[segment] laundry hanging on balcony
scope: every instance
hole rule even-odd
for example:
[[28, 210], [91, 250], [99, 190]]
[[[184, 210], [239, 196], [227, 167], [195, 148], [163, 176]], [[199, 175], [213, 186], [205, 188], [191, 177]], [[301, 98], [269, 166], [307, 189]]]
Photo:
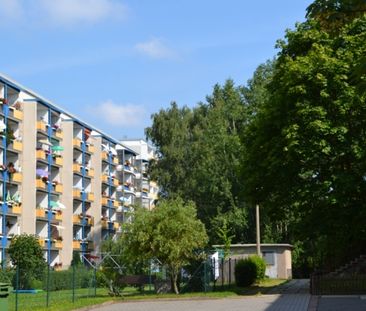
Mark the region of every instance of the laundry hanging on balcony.
[[49, 140], [45, 139], [42, 139], [38, 141], [40, 143], [45, 145], [52, 146], [52, 144]]
[[0, 122], [0, 132], [1, 132], [5, 131], [6, 127], [6, 125], [3, 119], [1, 119]]
[[66, 207], [61, 203], [57, 201], [50, 201], [50, 207], [54, 209], [65, 209]]
[[54, 151], [63, 151], [64, 149], [64, 147], [57, 145], [53, 146], [50, 148]]
[[42, 178], [47, 178], [49, 176], [49, 172], [47, 170], [43, 169], [36, 169], [36, 173], [37, 177]]

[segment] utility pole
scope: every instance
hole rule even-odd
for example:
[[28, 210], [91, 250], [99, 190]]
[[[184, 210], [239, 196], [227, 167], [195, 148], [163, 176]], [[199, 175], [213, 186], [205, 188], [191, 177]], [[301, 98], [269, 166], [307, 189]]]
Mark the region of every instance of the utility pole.
[[256, 243], [257, 255], [261, 257], [260, 237], [260, 221], [259, 206], [260, 205], [256, 204]]

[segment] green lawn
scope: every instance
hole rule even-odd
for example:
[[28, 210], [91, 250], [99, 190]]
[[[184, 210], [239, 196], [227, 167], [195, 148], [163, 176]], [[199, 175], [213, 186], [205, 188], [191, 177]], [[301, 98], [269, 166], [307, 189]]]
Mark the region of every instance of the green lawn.
[[[18, 310], [21, 311], [68, 311], [92, 305], [99, 304], [109, 301], [133, 300], [148, 299], [169, 299], [206, 298], [222, 298], [243, 295], [256, 295], [265, 293], [269, 289], [286, 282], [286, 280], [274, 280], [266, 279], [253, 286], [246, 288], [239, 288], [235, 286], [227, 286], [221, 287], [221, 285], [217, 286], [215, 291], [205, 293], [201, 292], [193, 293], [184, 293], [180, 295], [170, 294], [157, 294], [148, 291], [148, 285], [145, 289], [144, 293], [139, 292], [135, 287], [126, 287], [122, 292], [122, 297], [110, 297], [106, 289], [102, 288], [98, 288], [96, 292], [96, 297], [94, 297], [94, 289], [77, 289], [75, 293], [75, 303], [72, 302], [72, 290], [65, 290], [50, 292], [49, 297], [49, 307], [46, 309], [47, 292], [42, 292], [35, 294], [18, 294]], [[15, 310], [15, 294], [12, 293], [9, 297], [9, 311]]]

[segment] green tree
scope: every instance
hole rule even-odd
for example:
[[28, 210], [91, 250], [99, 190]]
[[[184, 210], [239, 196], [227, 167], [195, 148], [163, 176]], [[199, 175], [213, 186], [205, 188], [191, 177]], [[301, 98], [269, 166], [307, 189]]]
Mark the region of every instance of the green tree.
[[151, 211], [141, 208], [136, 210], [133, 222], [127, 226], [122, 240], [127, 254], [131, 260], [136, 260], [143, 261], [155, 259], [168, 267], [174, 292], [178, 295], [179, 291], [177, 281], [180, 269], [198, 256], [197, 252], [205, 246], [207, 242], [207, 236], [204, 225], [196, 218], [197, 212], [193, 202], [184, 203], [180, 197], [175, 199], [161, 200], [155, 208]]
[[[161, 188], [162, 196], [172, 198], [179, 196], [186, 200], [192, 200], [196, 204], [199, 219], [203, 221], [209, 232], [213, 243], [216, 235], [214, 227], [215, 219], [217, 215], [230, 217], [230, 212], [236, 208], [245, 209], [245, 204], [239, 197], [241, 192], [240, 179], [240, 159], [243, 148], [240, 139], [240, 134], [245, 126], [247, 116], [243, 92], [243, 88], [234, 86], [233, 81], [229, 80], [222, 86], [216, 85], [205, 103], [200, 103], [193, 109], [185, 107], [180, 108], [174, 103], [167, 109], [152, 116], [152, 126], [146, 129], [147, 138], [151, 140], [156, 147], [159, 157], [158, 161], [151, 163], [150, 170], [151, 177], [157, 180]], [[245, 211], [239, 219], [232, 219], [231, 223], [235, 222], [235, 228], [242, 226], [241, 230], [235, 230], [233, 242], [243, 241], [246, 222], [245, 223]], [[242, 234], [236, 235], [237, 231]]]
[[365, 139], [365, 96], [358, 92], [352, 80], [353, 66], [361, 63], [365, 52], [366, 32], [366, 16], [354, 19], [340, 27], [336, 33], [323, 31], [315, 19], [298, 25], [294, 31], [287, 31], [285, 40], [279, 41], [278, 45], [281, 50], [277, 58], [272, 79], [268, 86], [270, 98], [265, 101], [243, 136], [245, 148], [243, 164], [243, 187], [246, 198], [252, 202], [259, 202], [272, 219], [283, 222], [285, 229], [291, 231], [292, 240], [303, 240], [302, 248], [309, 254], [313, 254], [311, 265], [326, 264], [326, 260], [331, 258], [334, 263], [359, 253], [365, 244], [366, 238], [364, 228], [365, 211], [364, 194], [366, 189], [365, 174], [366, 166]]
[[9, 247], [9, 252], [11, 263], [19, 269], [19, 288], [24, 289], [29, 287], [34, 279], [40, 279], [46, 266], [46, 263], [43, 255], [43, 251], [36, 237], [32, 235], [24, 234], [14, 236]]

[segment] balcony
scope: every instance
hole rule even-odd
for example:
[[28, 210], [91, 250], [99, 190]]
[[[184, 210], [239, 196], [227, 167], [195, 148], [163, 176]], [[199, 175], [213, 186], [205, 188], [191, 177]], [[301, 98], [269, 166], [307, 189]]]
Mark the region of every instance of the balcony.
[[17, 203], [18, 204], [13, 204], [11, 207], [11, 211], [13, 214], [17, 214], [20, 215], [22, 211], [21, 206], [21, 205]]
[[91, 201], [92, 203], [95, 199], [94, 193], [90, 192], [87, 194], [87, 200]]
[[73, 146], [79, 148], [81, 148], [81, 141], [82, 143], [81, 139], [77, 138], [74, 138], [73, 141]]
[[41, 149], [39, 150], [37, 150], [36, 153], [36, 158], [42, 160], [46, 160], [46, 154], [45, 150]]
[[80, 173], [81, 171], [81, 165], [78, 163], [74, 163], [73, 166], [73, 172], [76, 173]]
[[63, 166], [63, 158], [59, 156], [54, 158], [54, 163], [59, 166]]
[[88, 217], [87, 220], [87, 224], [90, 226], [94, 226], [94, 218], [92, 217]]
[[108, 221], [107, 220], [103, 220], [102, 218], [101, 223], [102, 230], [103, 229], [108, 229]]
[[14, 107], [10, 107], [10, 109], [12, 112], [12, 116], [17, 119], [21, 121], [22, 119], [23, 121], [23, 112], [21, 110], [13, 108]]
[[119, 180], [118, 179], [114, 177], [113, 180], [113, 185], [117, 187], [119, 184]]
[[113, 206], [116, 208], [120, 207], [119, 206], [119, 202], [116, 200], [113, 201]]
[[57, 211], [54, 217], [54, 219], [58, 221], [62, 221], [62, 212], [58, 211]]
[[116, 230], [118, 230], [120, 228], [120, 224], [118, 222], [114, 222], [113, 224], [113, 228]]
[[88, 171], [88, 176], [90, 177], [94, 177], [95, 173], [94, 168], [89, 168], [87, 169]]
[[55, 130], [54, 135], [55, 137], [59, 139], [63, 139], [63, 133], [61, 129], [57, 129], [59, 130]]
[[88, 145], [87, 146], [87, 152], [92, 153], [96, 152], [95, 151], [95, 149], [94, 145], [90, 144]]
[[14, 140], [13, 143], [13, 149], [17, 151], [22, 151], [22, 142], [17, 140]]
[[73, 198], [78, 199], [82, 198], [81, 197], [81, 193], [80, 189], [73, 189]]
[[39, 131], [46, 132], [47, 130], [47, 124], [43, 121], [38, 121], [36, 125], [36, 129]]
[[108, 153], [105, 151], [103, 151], [101, 155], [102, 159], [102, 160], [107, 161], [108, 161]]
[[82, 216], [80, 215], [75, 215], [74, 213], [73, 218], [73, 224], [80, 224], [82, 219]]
[[62, 249], [63, 245], [62, 240], [56, 240], [54, 243], [54, 247], [58, 249]]
[[61, 194], [63, 193], [63, 185], [61, 183], [57, 183], [54, 187], [54, 191]]
[[46, 243], [45, 239], [43, 238], [38, 238], [38, 242], [42, 248], [45, 247]]
[[108, 206], [108, 203], [109, 197], [104, 197], [104, 195], [101, 199], [101, 205]]
[[15, 172], [17, 173], [13, 173], [12, 176], [11, 180], [14, 182], [16, 182], [21, 183], [22, 181], [22, 174], [19, 172]]
[[37, 210], [36, 208], [36, 217], [41, 218], [45, 218], [46, 216], [46, 211], [47, 210], [38, 208]]
[[40, 189], [46, 189], [46, 183], [41, 179], [36, 179], [36, 187]]
[[77, 240], [73, 240], [73, 249], [75, 250], [79, 250], [81, 248], [80, 241]]
[[109, 176], [104, 174], [103, 173], [101, 180], [102, 178], [102, 182], [104, 183], [108, 183]]
[[118, 157], [114, 156], [113, 159], [113, 163], [117, 165], [119, 164], [119, 160]]

